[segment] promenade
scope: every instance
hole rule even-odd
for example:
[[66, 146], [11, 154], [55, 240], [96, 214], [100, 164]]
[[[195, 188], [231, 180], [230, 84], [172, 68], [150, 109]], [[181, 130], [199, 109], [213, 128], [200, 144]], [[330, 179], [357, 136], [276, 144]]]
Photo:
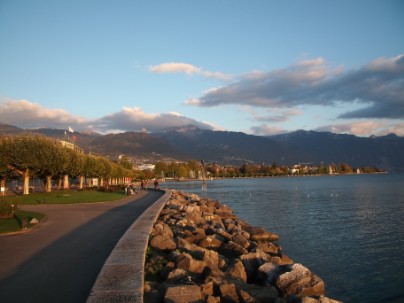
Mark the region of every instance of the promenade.
[[119, 201], [89, 204], [24, 206], [23, 209], [38, 211], [47, 214], [48, 218], [38, 226], [29, 232], [18, 234], [0, 236], [0, 301], [4, 303], [13, 302], [86, 302], [99, 273], [111, 252], [121, 237], [138, 217], [151, 205], [162, 196], [162, 193], [141, 191], [137, 195], [129, 196]]

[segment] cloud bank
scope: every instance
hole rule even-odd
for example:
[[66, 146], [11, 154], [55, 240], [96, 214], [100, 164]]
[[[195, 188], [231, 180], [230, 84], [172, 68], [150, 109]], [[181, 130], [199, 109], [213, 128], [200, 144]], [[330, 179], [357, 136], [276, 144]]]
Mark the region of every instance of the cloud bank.
[[8, 99], [0, 103], [0, 121], [3, 123], [21, 127], [24, 128], [43, 128], [47, 127], [60, 128], [65, 128], [70, 125], [73, 126], [77, 126], [85, 123], [85, 118], [74, 116], [62, 109], [49, 109], [42, 106], [40, 104], [34, 103], [24, 99], [17, 100]]
[[196, 120], [182, 115], [178, 113], [158, 113], [154, 114], [144, 113], [139, 107], [124, 107], [121, 111], [96, 119], [92, 120], [74, 116], [62, 109], [48, 109], [36, 103], [33, 103], [27, 100], [14, 100], [8, 99], [0, 103], [0, 122], [24, 128], [56, 128], [65, 129], [70, 126], [77, 130], [84, 129], [92, 129], [103, 133], [110, 132], [137, 131], [146, 130], [152, 132], [162, 131], [167, 128], [176, 127], [193, 124], [203, 129], [215, 129], [215, 126], [209, 123]]
[[194, 74], [202, 76], [206, 78], [212, 78], [226, 81], [230, 80], [233, 76], [219, 72], [215, 72], [207, 71], [193, 65], [185, 63], [173, 62], [164, 63], [157, 65], [152, 66], [148, 69], [154, 73], [184, 73], [190, 75]]
[[138, 130], [145, 129], [150, 132], [155, 132], [163, 130], [167, 128], [177, 127], [187, 125], [194, 125], [203, 129], [215, 129], [212, 125], [208, 123], [195, 120], [177, 113], [166, 113], [152, 114], [144, 113], [139, 107], [124, 107], [121, 111], [103, 117], [95, 121], [94, 122], [94, 127], [100, 130], [105, 131], [112, 129], [117, 130]]
[[400, 119], [404, 117], [404, 54], [391, 58], [379, 58], [359, 68], [345, 71], [342, 67], [331, 68], [323, 58], [301, 61], [287, 68], [264, 72], [253, 72], [245, 75], [238, 80], [225, 86], [208, 91], [198, 99], [188, 99], [185, 104], [203, 107], [210, 107], [229, 104], [248, 105], [256, 107], [277, 108], [292, 108], [303, 105], [311, 105], [334, 106], [340, 103], [360, 103], [365, 106], [360, 109], [341, 114], [338, 118], [381, 118]]

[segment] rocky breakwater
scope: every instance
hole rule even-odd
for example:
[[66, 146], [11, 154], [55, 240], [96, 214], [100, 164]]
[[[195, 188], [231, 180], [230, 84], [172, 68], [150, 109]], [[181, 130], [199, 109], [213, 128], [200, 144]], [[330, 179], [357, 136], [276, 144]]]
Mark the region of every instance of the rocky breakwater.
[[163, 209], [151, 233], [146, 254], [144, 296], [145, 303], [164, 302], [176, 303], [195, 302], [238, 302], [287, 303], [292, 302], [315, 303], [335, 303], [340, 302], [325, 297], [325, 287], [323, 281], [302, 264], [295, 263], [283, 253], [281, 247], [277, 244], [278, 236], [259, 227], [253, 227], [236, 216], [230, 208], [210, 199], [203, 199], [196, 195], [173, 191], [172, 196]]

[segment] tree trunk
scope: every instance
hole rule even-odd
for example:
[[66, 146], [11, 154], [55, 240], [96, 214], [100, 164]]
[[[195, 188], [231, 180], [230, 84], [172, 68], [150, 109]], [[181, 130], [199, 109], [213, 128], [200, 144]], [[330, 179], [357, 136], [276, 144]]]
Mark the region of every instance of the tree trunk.
[[63, 185], [63, 189], [69, 189], [69, 177], [66, 173], [64, 176]]
[[51, 191], [52, 183], [51, 185], [52, 179], [51, 181], [52, 176], [50, 175], [48, 176], [46, 176], [46, 192], [51, 192]]
[[84, 180], [84, 176], [80, 176], [79, 178], [80, 182], [79, 188], [82, 189], [83, 189]]
[[24, 195], [28, 195], [29, 193], [29, 169], [25, 169], [27, 170], [23, 173], [24, 184], [23, 189], [23, 193]]
[[4, 178], [5, 179], [1, 179], [0, 184], [1, 193], [4, 197], [6, 189], [6, 179]]

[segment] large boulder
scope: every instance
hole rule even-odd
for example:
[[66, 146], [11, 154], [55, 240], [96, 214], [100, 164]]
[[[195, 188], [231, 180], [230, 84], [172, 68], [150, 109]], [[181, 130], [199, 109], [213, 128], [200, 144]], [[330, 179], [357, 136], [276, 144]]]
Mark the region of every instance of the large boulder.
[[291, 266], [291, 271], [285, 273], [279, 276], [276, 284], [285, 296], [289, 296], [294, 295], [299, 297], [320, 296], [324, 296], [324, 282], [317, 276], [304, 266], [301, 264], [297, 263]]
[[232, 238], [231, 237], [232, 241], [246, 249], [248, 249], [250, 247], [250, 243], [241, 233], [236, 233]]
[[208, 265], [205, 261], [199, 260], [195, 260], [190, 254], [186, 253], [181, 253], [177, 259], [177, 268], [182, 269], [191, 273], [196, 274], [203, 274], [208, 269]]
[[161, 221], [159, 221], [159, 222], [155, 224], [152, 231], [152, 235], [162, 235], [171, 238], [173, 238], [173, 233], [171, 229], [168, 225]]
[[176, 243], [170, 237], [163, 235], [156, 235], [151, 239], [149, 245], [153, 248], [164, 251], [175, 250], [176, 248]]
[[245, 284], [247, 281], [247, 274], [243, 264], [240, 260], [238, 260], [233, 264], [231, 265], [228, 271], [228, 274], [232, 277], [239, 280], [243, 281]]
[[240, 297], [237, 290], [236, 286], [232, 283], [224, 283], [220, 285], [221, 301], [221, 302], [228, 303], [236, 303], [241, 302]]
[[223, 242], [224, 241], [214, 235], [208, 235], [210, 236], [206, 236], [197, 242], [197, 245], [203, 248], [213, 250], [217, 250], [222, 246]]
[[253, 252], [240, 256], [240, 258], [243, 264], [247, 274], [247, 279], [249, 283], [251, 283], [255, 281], [258, 277], [258, 268], [262, 265], [270, 261], [272, 259], [267, 254], [259, 250], [256, 250], [256, 252]]
[[200, 287], [196, 285], [180, 285], [182, 286], [177, 286], [169, 287], [166, 291], [164, 298], [164, 302], [167, 303], [196, 303], [203, 302], [202, 292]]
[[223, 244], [219, 251], [221, 254], [229, 258], [235, 258], [248, 253], [248, 251], [244, 248], [238, 244], [232, 241], [226, 242], [228, 243]]

